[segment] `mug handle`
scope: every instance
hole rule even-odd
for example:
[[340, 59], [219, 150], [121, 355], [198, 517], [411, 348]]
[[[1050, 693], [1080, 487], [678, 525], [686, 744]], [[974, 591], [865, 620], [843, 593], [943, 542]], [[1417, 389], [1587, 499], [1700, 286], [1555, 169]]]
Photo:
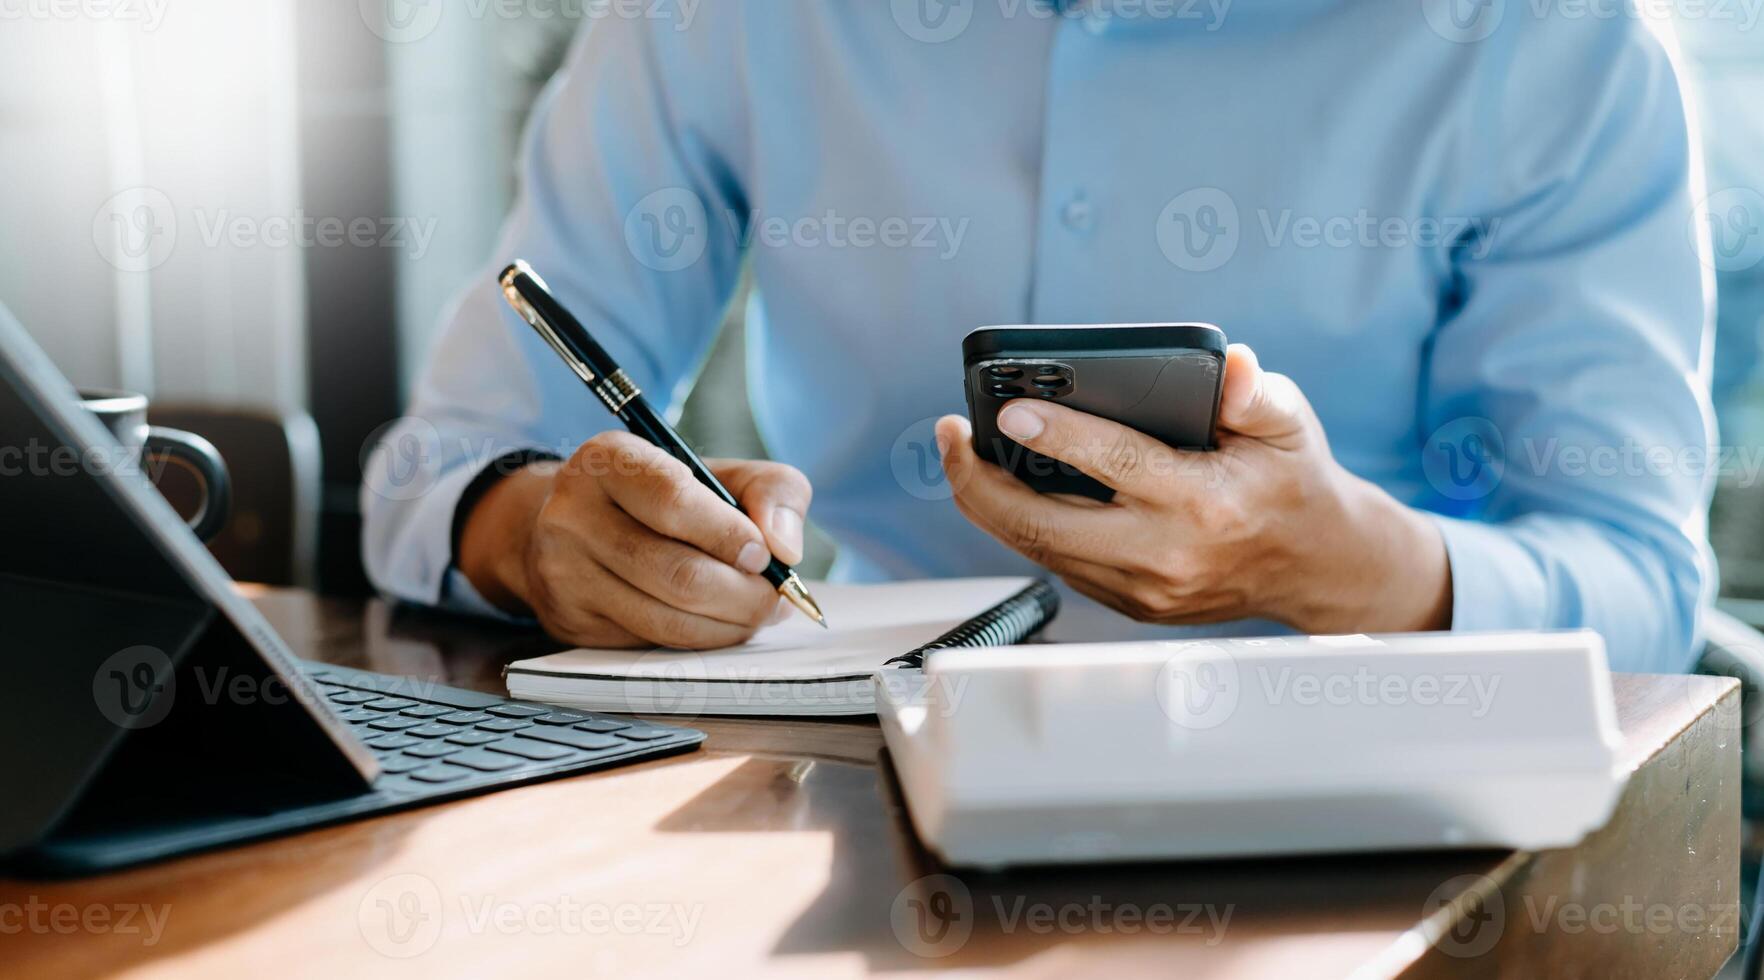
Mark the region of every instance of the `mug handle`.
[[197, 474], [203, 485], [203, 498], [200, 511], [188, 521], [191, 531], [204, 542], [211, 540], [223, 527], [230, 512], [231, 504], [230, 474], [223, 459], [213, 445], [203, 437], [186, 431], [155, 426], [149, 427], [144, 443], [144, 454], [150, 457], [160, 456], [185, 466]]

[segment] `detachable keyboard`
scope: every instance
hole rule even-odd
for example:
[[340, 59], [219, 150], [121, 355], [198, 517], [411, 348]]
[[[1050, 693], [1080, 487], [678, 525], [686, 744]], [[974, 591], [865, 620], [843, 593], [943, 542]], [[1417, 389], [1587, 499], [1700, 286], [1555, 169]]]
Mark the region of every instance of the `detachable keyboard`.
[[310, 684], [303, 696], [325, 702], [376, 755], [382, 774], [361, 791], [310, 790], [300, 755], [246, 743], [227, 746], [257, 771], [229, 770], [250, 782], [214, 780], [215, 766], [192, 757], [177, 757], [174, 768], [147, 742], [127, 743], [112, 762], [118, 778], [87, 794], [49, 838], [9, 859], [8, 866], [27, 873], [57, 876], [87, 874], [300, 831], [533, 782], [650, 759], [696, 748], [706, 736], [695, 730], [511, 700], [414, 678], [378, 674], [338, 666], [299, 662]]
[[374, 790], [397, 796], [426, 797], [457, 788], [526, 781], [599, 768], [690, 749], [704, 740], [703, 732], [524, 702], [409, 678], [318, 664], [302, 664], [317, 690], [378, 758], [382, 773]]

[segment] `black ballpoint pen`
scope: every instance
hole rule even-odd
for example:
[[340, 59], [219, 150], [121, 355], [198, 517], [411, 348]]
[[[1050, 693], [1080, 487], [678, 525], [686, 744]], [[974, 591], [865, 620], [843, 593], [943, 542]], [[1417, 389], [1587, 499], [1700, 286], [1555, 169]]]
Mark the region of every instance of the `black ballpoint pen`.
[[[696, 478], [739, 512], [740, 504], [710, 471], [695, 452], [645, 399], [634, 383], [567, 310], [552, 295], [539, 275], [523, 260], [517, 260], [498, 277], [505, 299], [631, 432], [662, 449], [686, 465]], [[827, 627], [826, 618], [795, 571], [774, 556], [762, 574], [787, 600], [820, 625]]]

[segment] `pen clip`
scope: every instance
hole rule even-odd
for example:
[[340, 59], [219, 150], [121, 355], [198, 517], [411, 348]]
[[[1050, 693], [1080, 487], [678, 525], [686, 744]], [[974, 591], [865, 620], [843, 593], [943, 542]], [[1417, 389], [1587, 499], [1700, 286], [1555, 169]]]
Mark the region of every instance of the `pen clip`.
[[514, 311], [534, 329], [560, 357], [585, 383], [594, 384], [596, 377], [592, 370], [520, 291], [515, 282], [516, 276], [524, 274], [538, 282], [537, 276], [524, 261], [518, 260], [503, 273], [500, 281], [505, 299]]

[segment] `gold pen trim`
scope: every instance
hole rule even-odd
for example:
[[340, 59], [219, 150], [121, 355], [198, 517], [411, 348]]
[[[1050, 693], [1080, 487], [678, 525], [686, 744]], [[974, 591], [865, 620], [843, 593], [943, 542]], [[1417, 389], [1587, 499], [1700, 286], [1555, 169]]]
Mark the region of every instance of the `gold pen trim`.
[[595, 392], [611, 411], [616, 415], [633, 399], [640, 395], [641, 391], [621, 368], [615, 371], [594, 388]]
[[793, 605], [824, 628], [830, 628], [824, 614], [797, 574], [793, 570], [783, 583], [778, 586], [778, 592]]

